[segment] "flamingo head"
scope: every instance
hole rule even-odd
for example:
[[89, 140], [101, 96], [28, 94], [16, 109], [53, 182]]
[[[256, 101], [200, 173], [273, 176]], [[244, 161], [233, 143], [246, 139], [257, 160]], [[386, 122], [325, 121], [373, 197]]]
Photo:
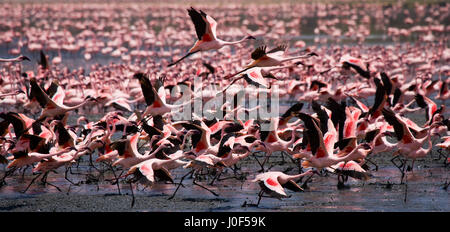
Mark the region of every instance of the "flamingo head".
[[19, 58], [20, 61], [26, 60], [31, 61], [27, 56], [21, 55]]
[[253, 36], [250, 35], [245, 38], [247, 40], [255, 40], [257, 39]]
[[96, 98], [89, 95], [84, 99], [88, 101], [93, 101], [98, 102], [98, 100]]
[[27, 94], [22, 90], [18, 90], [17, 89], [16, 94]]
[[366, 150], [372, 150], [372, 146], [368, 143], [362, 143], [358, 145], [358, 147], [363, 149]]

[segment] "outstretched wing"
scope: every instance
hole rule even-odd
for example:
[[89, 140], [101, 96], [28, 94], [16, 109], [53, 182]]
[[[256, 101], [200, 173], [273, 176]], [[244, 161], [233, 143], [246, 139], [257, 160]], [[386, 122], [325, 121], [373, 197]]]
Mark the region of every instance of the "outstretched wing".
[[287, 45], [285, 44], [281, 44], [283, 45], [280, 45], [274, 48], [267, 52], [267, 54], [271, 53], [275, 53], [280, 51], [285, 52], [287, 48]]
[[31, 78], [30, 80], [31, 88], [30, 95], [34, 96], [41, 106], [42, 108], [49, 107], [56, 107], [56, 103], [48, 97], [48, 96], [37, 83], [36, 79], [35, 78]]
[[148, 106], [152, 105], [156, 99], [155, 92], [153, 87], [150, 81], [147, 76], [143, 73], [135, 73], [134, 76], [135, 79], [136, 77], [139, 81], [141, 86], [142, 92], [144, 96], [146, 102]]
[[266, 46], [264, 45], [265, 46], [261, 46], [255, 49], [251, 54], [251, 58], [254, 60], [260, 59], [262, 57], [266, 55]]
[[195, 9], [192, 6], [191, 9], [187, 9], [189, 15], [195, 27], [196, 32], [198, 39], [198, 40], [202, 40], [203, 35], [206, 33], [206, 23], [200, 12], [199, 12]]

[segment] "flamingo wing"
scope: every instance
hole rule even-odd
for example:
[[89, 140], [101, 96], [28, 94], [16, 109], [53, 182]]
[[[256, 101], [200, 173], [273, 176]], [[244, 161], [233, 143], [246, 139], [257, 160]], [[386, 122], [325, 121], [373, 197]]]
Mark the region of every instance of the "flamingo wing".
[[291, 180], [289, 180], [289, 181], [282, 185], [282, 187], [283, 187], [295, 192], [300, 192], [305, 190], [299, 186], [295, 181]]
[[386, 94], [387, 95], [389, 95], [391, 93], [393, 86], [392, 82], [385, 72], [381, 72], [380, 74]]
[[43, 69], [49, 69], [49, 62], [47, 57], [41, 49], [40, 54], [40, 60], [38, 62], [39, 65], [41, 65]]
[[394, 92], [394, 97], [392, 101], [392, 106], [395, 106], [400, 100], [400, 96], [401, 98], [402, 93], [400, 89], [401, 88], [396, 88]]
[[48, 107], [52, 108], [57, 107], [56, 103], [52, 100], [49, 97], [42, 89], [37, 83], [36, 79], [35, 78], [31, 78], [30, 81], [31, 88], [30, 93], [31, 96], [35, 97], [37, 101], [38, 101], [42, 108]]
[[265, 46], [261, 46], [257, 48], [251, 53], [251, 57], [253, 60], [257, 60], [265, 56], [266, 56], [266, 46], [264, 45]]
[[59, 85], [57, 81], [55, 79], [54, 82], [53, 80], [51, 84], [45, 91], [45, 92], [48, 96], [52, 98], [58, 90]]
[[369, 112], [372, 116], [381, 109], [383, 108], [386, 101], [386, 91], [380, 80], [376, 78], [374, 78], [374, 80], [376, 87], [375, 100], [373, 105], [370, 109]]
[[139, 170], [146, 178], [146, 179], [152, 183], [155, 182], [155, 173], [153, 169], [153, 160], [148, 160], [143, 162], [138, 166]]
[[378, 132], [379, 134], [381, 130], [380, 129], [377, 129], [370, 131], [365, 134], [364, 142], [365, 140], [368, 143], [372, 143], [373, 139], [378, 135]]
[[286, 51], [287, 47], [287, 45], [285, 44], [281, 44], [283, 45], [280, 45], [274, 48], [267, 52], [267, 54], [280, 55], [281, 55]]
[[360, 65], [350, 62], [344, 61], [343, 63], [343, 67], [349, 67], [353, 68], [357, 73], [358, 71], [358, 74], [365, 78], [369, 79], [370, 77], [370, 73], [362, 68]]
[[216, 39], [216, 33], [217, 23], [213, 18], [202, 11], [200, 9], [201, 14], [206, 22], [206, 27], [207, 25], [206, 32], [208, 35], [209, 33], [210, 38]]
[[174, 183], [173, 177], [172, 176], [170, 172], [164, 167], [159, 168], [161, 169], [154, 170], [154, 176], [158, 178], [158, 180], [163, 181], [168, 181], [172, 183]]
[[154, 127], [147, 124], [146, 122], [142, 121], [142, 125], [141, 125], [143, 130], [147, 133], [150, 138], [155, 135], [158, 135], [163, 136], [163, 132], [158, 129]]
[[427, 97], [420, 94], [416, 94], [415, 97], [415, 99], [419, 107], [423, 108], [427, 110], [426, 116], [426, 120], [428, 121], [433, 119], [432, 118], [437, 109], [437, 105], [430, 99]]
[[414, 138], [405, 122], [396, 116], [396, 114], [391, 110], [387, 109], [383, 109], [382, 112], [385, 119], [388, 123], [394, 127], [394, 130], [398, 140], [403, 140], [403, 142], [408, 143], [414, 140]]
[[305, 124], [306, 132], [306, 137], [304, 134], [303, 138], [307, 138], [307, 142], [309, 143], [311, 150], [312, 154], [317, 156], [317, 158], [324, 157], [328, 156], [323, 139], [324, 138], [322, 133], [317, 124], [321, 124], [315, 120], [313, 117], [307, 114], [301, 113], [299, 113], [298, 116]]
[[150, 81], [147, 76], [143, 73], [135, 73], [133, 78], [137, 78], [139, 80], [144, 98], [148, 106], [152, 105], [156, 99], [155, 92], [153, 87]]
[[320, 121], [320, 128], [322, 133], [325, 134], [328, 130], [328, 120], [329, 118], [327, 112], [323, 109], [322, 108], [320, 104], [315, 101], [312, 101], [312, 108], [313, 110], [317, 115]]
[[290, 119], [290, 117], [295, 116], [295, 114], [301, 111], [304, 105], [305, 104], [301, 102], [297, 102], [297, 103], [293, 105], [280, 117], [280, 121], [283, 120]]
[[59, 121], [56, 125], [56, 131], [58, 136], [57, 139], [59, 146], [69, 146], [73, 147], [74, 145], [74, 140], [73, 138], [66, 129], [61, 121]]
[[279, 195], [283, 196], [287, 196], [283, 188], [279, 182], [277, 176], [270, 176], [266, 178], [265, 178], [262, 183], [266, 188], [274, 192]]
[[354, 104], [360, 108], [363, 113], [365, 113], [369, 111], [369, 108], [364, 104], [360, 101], [355, 98], [354, 97], [347, 94], [346, 94]]
[[261, 68], [253, 68], [249, 70], [248, 70], [246, 74], [244, 74], [244, 78], [248, 83], [256, 86], [257, 87], [261, 86], [265, 88], [268, 88], [268, 84], [261, 73]]
[[2, 117], [5, 121], [2, 122], [7, 122], [6, 127], [7, 130], [9, 125], [11, 123], [13, 126], [16, 137], [20, 137], [25, 131], [24, 131], [27, 127], [25, 121], [21, 118], [19, 114], [14, 112], [9, 112], [7, 113], [1, 113], [0, 115], [1, 119]]
[[133, 154], [139, 154], [137, 147], [137, 146], [139, 139], [140, 133], [136, 133], [135, 135], [131, 136], [131, 137], [128, 142], [130, 151], [132, 151]]
[[196, 32], [198, 39], [198, 40], [202, 40], [202, 36], [205, 34], [207, 25], [205, 24], [207, 24], [202, 16], [197, 10], [192, 7], [190, 8], [192, 9], [187, 9], [189, 15], [195, 27]]
[[350, 176], [357, 179], [366, 180], [370, 179], [370, 175], [357, 163], [355, 161], [351, 161], [345, 162], [343, 161], [333, 166], [335, 170], [335, 172]]

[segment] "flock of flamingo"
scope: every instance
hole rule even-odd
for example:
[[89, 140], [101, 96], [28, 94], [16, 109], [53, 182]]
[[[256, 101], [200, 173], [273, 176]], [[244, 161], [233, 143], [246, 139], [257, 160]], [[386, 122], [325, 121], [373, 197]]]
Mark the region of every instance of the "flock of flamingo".
[[[398, 168], [401, 184], [408, 172], [413, 172], [415, 160], [428, 156], [433, 148], [438, 147], [438, 152], [445, 165], [449, 164], [450, 124], [447, 104], [449, 97], [450, 50], [445, 36], [450, 27], [439, 24], [440, 14], [424, 17], [434, 9], [416, 5], [417, 18], [405, 12], [404, 24], [412, 26], [422, 19], [430, 25], [405, 28], [387, 28], [393, 38], [419, 33], [417, 43], [404, 45], [306, 46], [305, 41], [297, 41], [291, 49], [282, 41], [285, 35], [296, 36], [296, 24], [305, 24], [301, 18], [289, 13], [294, 19], [288, 23], [277, 19], [277, 12], [295, 12], [287, 8], [272, 11], [263, 7], [247, 9], [245, 20], [239, 21], [240, 7], [217, 12], [217, 21], [203, 8], [176, 9], [152, 8], [152, 19], [148, 24], [142, 19], [137, 6], [124, 9], [120, 17], [107, 20], [115, 11], [105, 10], [92, 3], [88, 9], [83, 5], [69, 14], [50, 5], [43, 11], [23, 4], [20, 14], [7, 3], [0, 14], [10, 16], [0, 26], [9, 30], [1, 36], [1, 45], [8, 44], [18, 37], [17, 46], [9, 49], [9, 53], [17, 57], [0, 59], [2, 66], [0, 84], [0, 162], [3, 167], [0, 188], [14, 179], [29, 175], [33, 176], [24, 193], [40, 178], [41, 184], [51, 186], [61, 191], [61, 187], [47, 181], [48, 175], [57, 175], [56, 170], [63, 170], [69, 186], [87, 184], [71, 181], [71, 176], [81, 160], [86, 159], [98, 177], [109, 171], [114, 177], [110, 182], [121, 192], [120, 184], [129, 184], [134, 197], [135, 183], [151, 188], [156, 182], [175, 185], [171, 200], [181, 187], [186, 188], [185, 178], [192, 178], [192, 184], [216, 196], [220, 194], [209, 187], [226, 178], [235, 178], [239, 183], [240, 162], [250, 162], [256, 167], [252, 181], [260, 185], [257, 203], [244, 206], [258, 206], [263, 197], [284, 198], [289, 196], [285, 189], [295, 192], [307, 191], [308, 185], [313, 185], [313, 176], [320, 178], [326, 173], [336, 174], [338, 189], [347, 188], [348, 176], [366, 182], [378, 168], [372, 157], [384, 152], [392, 152], [391, 163]], [[323, 18], [313, 33], [323, 32], [340, 41], [343, 34], [361, 44], [370, 33], [369, 15], [362, 16], [345, 6], [334, 8], [318, 4], [315, 12]], [[241, 102], [245, 97], [253, 99], [277, 95], [280, 101], [266, 104], [288, 104], [289, 108], [277, 116], [249, 118], [250, 112], [266, 107], [261, 104], [252, 109]], [[61, 50], [82, 56], [87, 61], [100, 54], [119, 57], [122, 63], [92, 64], [88, 73], [84, 68], [64, 68]], [[213, 117], [191, 113], [189, 120], [175, 120], [175, 114], [186, 108], [192, 109], [193, 101], [208, 102], [226, 92], [233, 99], [208, 111]], [[270, 170], [283, 167], [283, 163], [269, 166], [271, 155], [280, 154], [284, 163], [292, 162], [298, 169], [289, 173]], [[389, 9], [368, 6], [383, 25], [383, 14], [394, 14], [400, 11], [395, 5]], [[39, 56], [34, 59], [21, 54], [26, 45], [28, 50], [38, 52]], [[350, 17], [346, 20], [331, 19], [327, 16], [346, 13]], [[24, 12], [33, 14], [37, 21], [32, 23], [27, 17], [17, 20]], [[38, 63], [36, 70], [24, 71], [24, 66], [33, 62]], [[312, 5], [294, 6], [307, 15]], [[172, 176], [173, 169], [186, 169], [184, 176]], [[421, 122], [416, 122], [411, 119], [412, 114], [420, 114]], [[449, 3], [437, 9], [448, 14]], [[339, 27], [340, 23], [349, 27], [345, 34]], [[75, 37], [68, 28], [79, 30]], [[51, 13], [52, 17], [47, 19], [42, 12]], [[257, 30], [247, 29], [253, 25], [259, 26]], [[203, 79], [200, 85], [195, 82], [195, 78]], [[275, 44], [261, 43], [261, 38]], [[78, 21], [86, 16], [93, 20]], [[49, 51], [59, 55], [50, 58]], [[101, 115], [95, 121], [90, 115]], [[26, 27], [25, 33], [17, 30]], [[156, 26], [159, 34], [153, 33]]]

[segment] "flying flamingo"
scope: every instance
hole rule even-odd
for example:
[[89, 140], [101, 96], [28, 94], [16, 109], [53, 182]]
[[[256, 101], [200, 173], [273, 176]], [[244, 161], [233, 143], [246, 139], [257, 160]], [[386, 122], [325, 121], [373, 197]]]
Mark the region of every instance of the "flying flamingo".
[[284, 62], [297, 59], [301, 59], [308, 58], [314, 56], [318, 56], [315, 52], [311, 52], [305, 55], [296, 56], [292, 57], [285, 57], [282, 55], [286, 52], [287, 46], [285, 45], [280, 45], [266, 52], [266, 46], [262, 46], [257, 48], [251, 53], [251, 57], [254, 61], [247, 65], [247, 67], [240, 71], [234, 74], [227, 76], [228, 79], [235, 76], [252, 68], [257, 67], [269, 67], [282, 65]]
[[96, 101], [96, 99], [89, 96], [87, 97], [83, 103], [70, 107], [63, 105], [62, 102], [57, 100], [55, 101], [49, 98], [49, 97], [42, 89], [37, 83], [36, 79], [32, 78], [30, 81], [32, 90], [30, 91], [34, 92], [36, 98], [43, 109], [41, 114], [39, 118], [37, 120], [39, 121], [47, 117], [52, 117], [60, 115], [63, 115], [68, 112], [79, 108], [82, 107], [91, 101]]
[[202, 11], [199, 12], [195, 9], [191, 7], [191, 9], [187, 9], [190, 17], [195, 26], [196, 32], [198, 39], [193, 46], [186, 55], [174, 62], [168, 65], [168, 67], [172, 66], [191, 55], [201, 51], [213, 50], [217, 50], [223, 47], [223, 46], [239, 44], [251, 39], [255, 40], [254, 36], [247, 36], [240, 40], [239, 41], [231, 42], [224, 41], [217, 38], [216, 35], [217, 22], [213, 18]]
[[[304, 190], [293, 180], [295, 180], [314, 173], [311, 169], [306, 172], [295, 175], [289, 175], [282, 172], [275, 171], [258, 174], [252, 182], [257, 182], [261, 188], [261, 190], [258, 194], [258, 202], [255, 204], [248, 205], [253, 206], [258, 206], [262, 197], [264, 193], [268, 194], [270, 197], [279, 199], [280, 200], [283, 198], [287, 198], [289, 197], [284, 190], [284, 188], [290, 189], [295, 192], [299, 192]], [[245, 201], [244, 206], [247, 205]]]

